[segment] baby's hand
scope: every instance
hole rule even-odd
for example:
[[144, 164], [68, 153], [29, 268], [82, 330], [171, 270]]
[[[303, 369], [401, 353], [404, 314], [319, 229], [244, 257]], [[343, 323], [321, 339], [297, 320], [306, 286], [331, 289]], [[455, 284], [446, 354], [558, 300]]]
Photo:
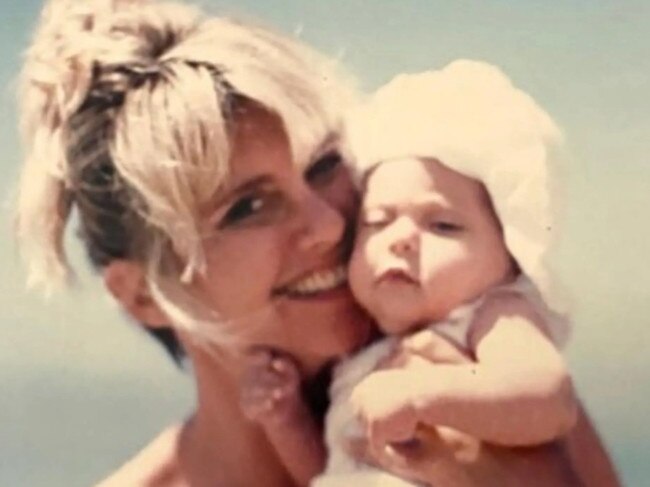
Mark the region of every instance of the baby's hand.
[[408, 396], [404, 392], [405, 384], [404, 377], [400, 370], [380, 370], [369, 375], [354, 388], [351, 397], [351, 403], [374, 449], [383, 450], [387, 444], [406, 441], [413, 438], [417, 424], [417, 417], [415, 409]]
[[265, 426], [279, 426], [291, 423], [295, 419], [301, 416], [303, 405], [300, 389], [300, 376], [296, 363], [287, 356], [280, 355], [269, 350], [255, 350], [248, 355], [248, 364], [241, 381], [240, 402], [243, 412], [249, 420], [257, 422]]

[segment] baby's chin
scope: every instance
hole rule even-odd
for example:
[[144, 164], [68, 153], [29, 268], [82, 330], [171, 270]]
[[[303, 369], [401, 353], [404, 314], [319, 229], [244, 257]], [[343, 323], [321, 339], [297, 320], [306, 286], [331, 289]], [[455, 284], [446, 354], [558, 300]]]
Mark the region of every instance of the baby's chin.
[[391, 301], [384, 301], [381, 306], [381, 309], [376, 309], [374, 313], [370, 309], [369, 314], [375, 318], [378, 328], [386, 335], [404, 335], [413, 333], [425, 327], [434, 323], [444, 321], [455, 307], [451, 306], [438, 307], [434, 310], [430, 309], [402, 309], [398, 306], [391, 306]]
[[421, 327], [422, 320], [415, 316], [410, 314], [402, 314], [396, 313], [392, 309], [390, 313], [384, 310], [380, 311], [373, 315], [375, 318], [378, 326], [384, 335], [401, 335], [408, 334], [415, 331]]

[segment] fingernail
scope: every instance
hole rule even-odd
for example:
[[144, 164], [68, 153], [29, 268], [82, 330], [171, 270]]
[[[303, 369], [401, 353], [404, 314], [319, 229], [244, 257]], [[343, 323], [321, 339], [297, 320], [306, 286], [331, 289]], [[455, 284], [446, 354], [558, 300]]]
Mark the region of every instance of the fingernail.
[[280, 359], [276, 358], [273, 358], [271, 362], [271, 368], [276, 371], [281, 372], [286, 369], [286, 365], [284, 361]]

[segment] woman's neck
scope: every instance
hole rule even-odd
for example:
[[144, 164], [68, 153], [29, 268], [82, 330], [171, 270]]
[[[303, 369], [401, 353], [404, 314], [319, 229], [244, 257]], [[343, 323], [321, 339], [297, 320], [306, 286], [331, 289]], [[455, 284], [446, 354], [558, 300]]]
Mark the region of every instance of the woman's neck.
[[238, 374], [225, 368], [213, 357], [203, 351], [191, 353], [197, 388], [197, 411], [188, 421], [181, 436], [179, 446], [179, 456], [184, 475], [192, 487], [234, 487], [256, 485], [263, 479], [266, 486], [286, 486], [291, 484], [284, 467], [280, 464], [277, 456], [271, 447], [262, 429], [245, 418], [239, 404]]

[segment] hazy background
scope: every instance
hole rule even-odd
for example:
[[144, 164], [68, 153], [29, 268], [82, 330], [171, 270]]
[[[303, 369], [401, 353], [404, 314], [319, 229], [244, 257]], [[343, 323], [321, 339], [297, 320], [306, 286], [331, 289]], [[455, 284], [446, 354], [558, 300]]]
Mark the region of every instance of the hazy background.
[[[234, 0], [202, 3], [221, 11], [260, 19], [284, 31], [299, 33], [304, 40], [341, 59], [359, 78], [364, 89], [371, 90], [399, 72], [439, 67], [458, 57], [481, 59], [498, 64], [522, 87], [538, 99], [566, 130], [576, 161], [568, 173], [568, 229], [559, 256], [566, 280], [576, 297], [575, 331], [568, 355], [580, 392], [615, 458], [627, 486], [650, 485], [650, 442], [646, 417], [650, 409], [649, 353], [650, 269], [648, 262], [650, 234], [650, 165], [647, 157], [650, 138], [650, 6], [647, 2], [584, 0], [508, 1], [370, 0]], [[0, 241], [0, 486], [90, 486], [148, 442], [162, 427], [190, 412], [193, 396], [190, 379], [177, 371], [155, 344], [125, 320], [100, 290], [95, 279], [82, 272], [83, 289], [57, 296], [48, 304], [24, 290], [24, 277], [10, 236], [8, 210], [2, 207]], [[35, 0], [2, 0], [0, 39], [0, 144], [0, 192], [9, 198], [20, 161], [15, 125], [14, 88], [20, 58], [41, 3]], [[74, 260], [84, 263], [77, 249]]]

